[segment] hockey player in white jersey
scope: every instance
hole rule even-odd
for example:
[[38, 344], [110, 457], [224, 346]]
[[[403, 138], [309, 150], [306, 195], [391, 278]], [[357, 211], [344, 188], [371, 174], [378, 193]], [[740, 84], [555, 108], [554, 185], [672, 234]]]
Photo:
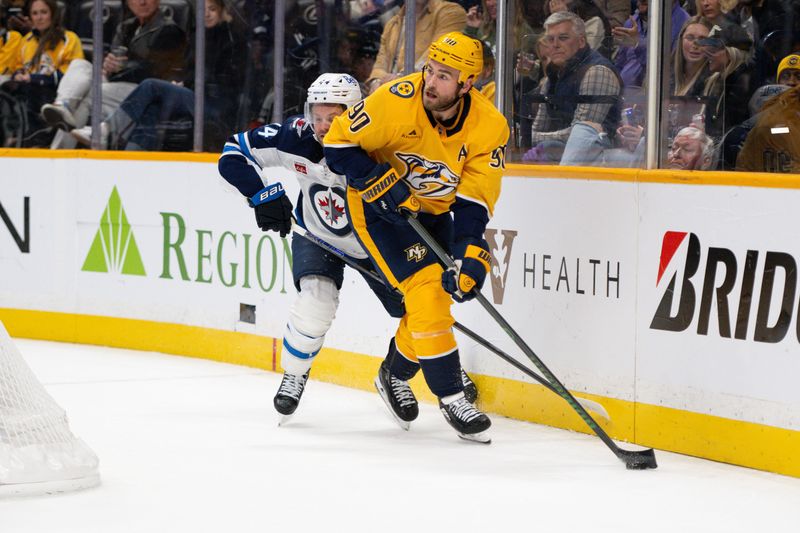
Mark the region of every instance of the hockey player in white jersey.
[[[329, 169], [323, 157], [323, 140], [334, 118], [362, 99], [359, 83], [347, 74], [328, 73], [322, 75], [309, 86], [304, 116], [291, 117], [282, 124], [269, 124], [232, 136], [225, 145], [218, 167], [221, 175], [249, 199], [269, 184], [260, 171], [268, 167], [281, 167], [292, 171], [301, 188], [296, 215], [298, 225], [337, 248], [368, 270], [373, 266], [353, 234], [345, 210], [346, 180]], [[283, 340], [282, 364], [284, 376], [274, 400], [275, 409], [286, 419], [294, 413], [304, 390], [314, 358], [323, 346], [325, 336], [333, 321], [338, 304], [345, 263], [340, 258], [303, 238], [293, 238], [292, 243], [294, 282], [299, 294], [291, 309]], [[283, 238], [292, 230], [292, 202], [284, 195], [272, 201], [254, 206], [256, 222], [263, 231], [278, 231]], [[406, 381], [393, 380], [387, 395], [381, 393], [401, 427], [408, 429], [408, 425], [418, 414], [417, 402]], [[401, 317], [404, 313], [402, 297], [371, 277], [363, 276], [390, 316]], [[393, 338], [389, 344], [388, 360], [395, 355]], [[477, 396], [476, 388], [464, 373], [464, 381]]]

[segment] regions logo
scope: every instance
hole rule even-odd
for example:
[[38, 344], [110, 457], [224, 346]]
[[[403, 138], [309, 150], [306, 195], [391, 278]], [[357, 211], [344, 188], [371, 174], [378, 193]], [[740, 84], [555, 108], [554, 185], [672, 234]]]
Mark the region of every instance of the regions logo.
[[112, 273], [142, 276], [146, 275], [140, 253], [116, 186], [115, 185], [100, 220], [99, 227], [82, 267], [81, 271]]
[[345, 204], [345, 191], [340, 188], [334, 187], [328, 187], [317, 184], [311, 187], [309, 191], [309, 195], [314, 208], [315, 213], [322, 226], [336, 235], [341, 236], [348, 234], [350, 230], [346, 213]]
[[509, 268], [513, 242], [518, 232], [511, 230], [498, 230], [486, 228], [484, 235], [489, 245], [491, 254], [491, 266], [490, 275], [493, 299], [495, 304], [502, 305], [504, 296]]
[[396, 156], [405, 164], [406, 170], [403, 177], [415, 191], [418, 196], [434, 198], [446, 196], [454, 192], [460, 181], [459, 176], [444, 163], [436, 161], [429, 161], [416, 154], [408, 154], [397, 152]]
[[414, 95], [415, 91], [414, 85], [409, 81], [402, 81], [395, 84], [390, 88], [390, 92], [395, 95], [404, 98], [410, 98]]

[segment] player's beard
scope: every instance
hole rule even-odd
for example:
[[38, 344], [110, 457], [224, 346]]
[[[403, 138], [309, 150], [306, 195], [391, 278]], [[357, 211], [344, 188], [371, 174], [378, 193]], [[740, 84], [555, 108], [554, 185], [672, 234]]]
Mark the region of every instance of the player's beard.
[[432, 112], [442, 112], [447, 110], [457, 104], [461, 97], [458, 92], [451, 98], [446, 100], [439, 94], [436, 95], [436, 101], [432, 102], [426, 99], [427, 95], [427, 88], [423, 88], [423, 105], [426, 110]]

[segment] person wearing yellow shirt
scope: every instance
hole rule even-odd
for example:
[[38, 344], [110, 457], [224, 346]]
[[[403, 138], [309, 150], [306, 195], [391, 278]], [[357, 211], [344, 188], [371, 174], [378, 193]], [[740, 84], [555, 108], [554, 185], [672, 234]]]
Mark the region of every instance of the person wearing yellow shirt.
[[42, 105], [53, 101], [59, 81], [72, 60], [84, 58], [79, 37], [73, 32], [64, 29], [60, 22], [60, 10], [55, 0], [33, 0], [29, 5], [29, 13], [33, 29], [22, 38], [16, 58], [10, 67], [13, 71], [10, 81], [6, 82], [3, 87], [26, 103], [29, 124], [23, 146], [46, 146], [54, 133], [41, 119], [38, 112]]
[[[461, 438], [488, 443], [491, 420], [466, 399], [460, 372], [459, 354], [452, 328], [454, 321], [450, 308], [454, 299], [460, 303], [474, 297], [487, 276], [491, 258], [484, 232], [499, 196], [509, 129], [504, 117], [473, 85], [483, 70], [482, 43], [456, 31], [444, 35], [431, 45], [423, 71], [387, 83], [334, 119], [326, 138], [324, 152], [329, 168], [347, 179], [347, 211], [356, 236], [385, 280], [403, 293], [406, 311], [398, 326], [392, 351], [382, 365], [375, 385], [385, 402], [397, 414], [398, 399], [414, 397], [406, 382], [420, 369], [430, 389], [439, 399], [439, 408]], [[445, 270], [408, 222], [404, 210], [413, 214], [451, 252], [459, 268]]]
[[7, 29], [5, 17], [5, 13], [0, 13], [0, 84], [8, 80], [14, 72], [18, 60], [19, 52], [22, 42], [22, 37], [20, 33], [13, 31]]

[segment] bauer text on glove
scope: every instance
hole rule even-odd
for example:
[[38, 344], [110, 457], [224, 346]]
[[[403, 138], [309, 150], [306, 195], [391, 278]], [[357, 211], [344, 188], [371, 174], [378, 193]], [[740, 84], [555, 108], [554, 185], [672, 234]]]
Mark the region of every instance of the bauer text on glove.
[[254, 208], [255, 216], [257, 224], [262, 231], [274, 231], [279, 232], [281, 237], [285, 237], [291, 230], [292, 222], [292, 214], [293, 206], [280, 184], [275, 184], [267, 187], [252, 197], [249, 202]]

